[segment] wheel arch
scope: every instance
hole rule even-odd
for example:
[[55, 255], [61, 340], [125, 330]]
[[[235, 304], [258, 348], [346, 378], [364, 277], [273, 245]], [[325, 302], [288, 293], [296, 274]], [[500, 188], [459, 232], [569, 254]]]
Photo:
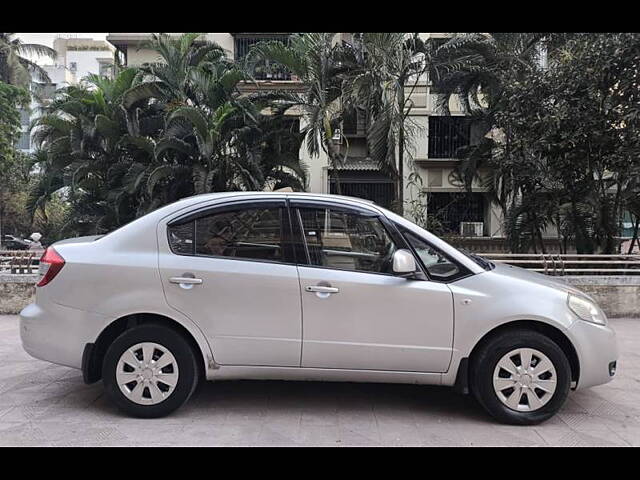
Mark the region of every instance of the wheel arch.
[[85, 347], [82, 362], [83, 380], [88, 384], [98, 382], [102, 377], [102, 364], [107, 350], [116, 338], [124, 332], [134, 326], [151, 323], [165, 326], [172, 329], [183, 336], [187, 340], [194, 352], [199, 369], [199, 375], [204, 378], [209, 364], [213, 362], [213, 357], [206, 353], [206, 347], [200, 343], [205, 339], [197, 340], [193, 332], [180, 322], [163, 314], [151, 313], [134, 313], [117, 318], [107, 325], [100, 333], [94, 343], [88, 343]]
[[580, 364], [577, 352], [570, 339], [558, 328], [543, 321], [522, 319], [508, 322], [497, 326], [483, 335], [476, 343], [468, 356], [462, 359], [459, 366], [454, 387], [458, 391], [464, 393], [468, 393], [469, 389], [469, 371], [474, 361], [475, 356], [484, 344], [500, 333], [513, 329], [524, 328], [532, 330], [542, 334], [554, 341], [562, 350], [565, 354], [570, 364], [572, 385], [577, 385], [580, 374]]

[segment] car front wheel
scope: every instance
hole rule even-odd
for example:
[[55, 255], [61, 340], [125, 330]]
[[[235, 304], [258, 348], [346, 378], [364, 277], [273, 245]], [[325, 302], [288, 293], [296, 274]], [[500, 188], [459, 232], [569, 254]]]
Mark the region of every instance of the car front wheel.
[[190, 398], [197, 386], [198, 380], [198, 370], [194, 354], [189, 344], [181, 334], [165, 326], [152, 324], [143, 324], [125, 331], [111, 344], [106, 353], [103, 365], [103, 381], [108, 395], [117, 406], [127, 414], [138, 417], [152, 418], [165, 416], [180, 407]]
[[565, 401], [569, 391], [571, 379], [570, 365], [565, 354], [557, 344], [543, 334], [531, 330], [515, 329], [503, 332], [494, 337], [482, 346], [479, 352], [474, 356], [471, 367], [471, 389], [478, 401], [489, 413], [502, 422], [510, 424], [531, 425], [540, 423], [548, 419], [558, 411]]

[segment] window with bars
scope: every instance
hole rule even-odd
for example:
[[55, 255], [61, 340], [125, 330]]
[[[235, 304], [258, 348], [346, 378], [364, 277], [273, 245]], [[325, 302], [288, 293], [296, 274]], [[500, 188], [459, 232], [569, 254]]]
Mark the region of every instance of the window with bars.
[[[355, 178], [357, 174], [351, 175], [346, 171], [342, 171], [340, 181], [340, 190], [342, 195], [361, 198], [372, 201], [385, 208], [390, 208], [394, 199], [394, 185], [391, 181], [374, 178], [367, 178], [367, 175], [362, 175], [362, 178]], [[330, 193], [337, 194], [338, 190], [334, 180], [330, 181]]]
[[357, 110], [343, 111], [343, 134], [351, 136], [365, 136], [366, 134], [368, 123], [366, 114], [363, 110]]
[[[244, 59], [249, 52], [252, 46], [262, 41], [278, 41], [287, 44], [289, 40], [290, 34], [276, 34], [272, 35], [235, 35], [235, 60], [240, 61]], [[252, 68], [252, 76], [257, 80], [291, 80], [291, 72], [279, 64], [265, 60], [256, 61]]]
[[18, 143], [17, 148], [23, 150], [29, 150], [31, 147], [31, 142], [30, 133], [27, 131], [23, 131], [18, 141]]
[[20, 115], [20, 119], [21, 125], [25, 126], [29, 126], [30, 124], [31, 117], [31, 113], [29, 110], [25, 109], [20, 109], [19, 111]]
[[430, 192], [428, 200], [428, 212], [441, 221], [444, 233], [457, 234], [460, 232], [460, 222], [484, 222], [485, 199], [484, 194], [480, 193], [454, 192]]
[[456, 158], [459, 148], [469, 145], [470, 129], [470, 123], [468, 118], [460, 116], [430, 116], [428, 120], [429, 127], [428, 138], [428, 157], [436, 159], [443, 158]]
[[54, 97], [57, 89], [57, 83], [39, 83], [37, 89], [38, 87], [38, 92], [41, 98], [45, 100], [49, 100]]

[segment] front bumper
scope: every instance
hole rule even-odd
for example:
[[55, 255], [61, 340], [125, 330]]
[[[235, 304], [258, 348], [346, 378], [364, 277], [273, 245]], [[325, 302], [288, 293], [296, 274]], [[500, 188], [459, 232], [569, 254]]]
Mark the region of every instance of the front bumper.
[[603, 326], [580, 320], [576, 320], [568, 332], [576, 349], [580, 366], [580, 373], [576, 389], [581, 389], [610, 382], [614, 377], [615, 369], [611, 369], [612, 362], [618, 362], [618, 349], [615, 331], [609, 325]]
[[81, 368], [84, 347], [87, 343], [94, 342], [102, 328], [107, 323], [107, 318], [93, 313], [47, 302], [46, 310], [36, 303], [30, 304], [20, 312], [20, 332], [22, 344], [25, 351], [35, 358], [74, 368]]

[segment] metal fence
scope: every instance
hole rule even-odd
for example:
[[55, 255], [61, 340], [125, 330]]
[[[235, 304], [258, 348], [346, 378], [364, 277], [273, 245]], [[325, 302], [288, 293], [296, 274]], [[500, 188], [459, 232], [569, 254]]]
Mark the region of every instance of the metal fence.
[[556, 276], [569, 275], [640, 275], [640, 255], [576, 254], [514, 254], [492, 253], [478, 253], [483, 257], [496, 263], [506, 263], [534, 271]]
[[[570, 254], [514, 254], [492, 253], [478, 253], [483, 257], [496, 263], [505, 263], [553, 276], [577, 275], [640, 275], [640, 255]], [[0, 273], [9, 274], [31, 274], [38, 273], [39, 261], [43, 251], [29, 250], [25, 251], [15, 250], [0, 250]]]
[[31, 274], [38, 273], [39, 265], [39, 261], [43, 253], [43, 250], [0, 250], [0, 273], [11, 274]]

